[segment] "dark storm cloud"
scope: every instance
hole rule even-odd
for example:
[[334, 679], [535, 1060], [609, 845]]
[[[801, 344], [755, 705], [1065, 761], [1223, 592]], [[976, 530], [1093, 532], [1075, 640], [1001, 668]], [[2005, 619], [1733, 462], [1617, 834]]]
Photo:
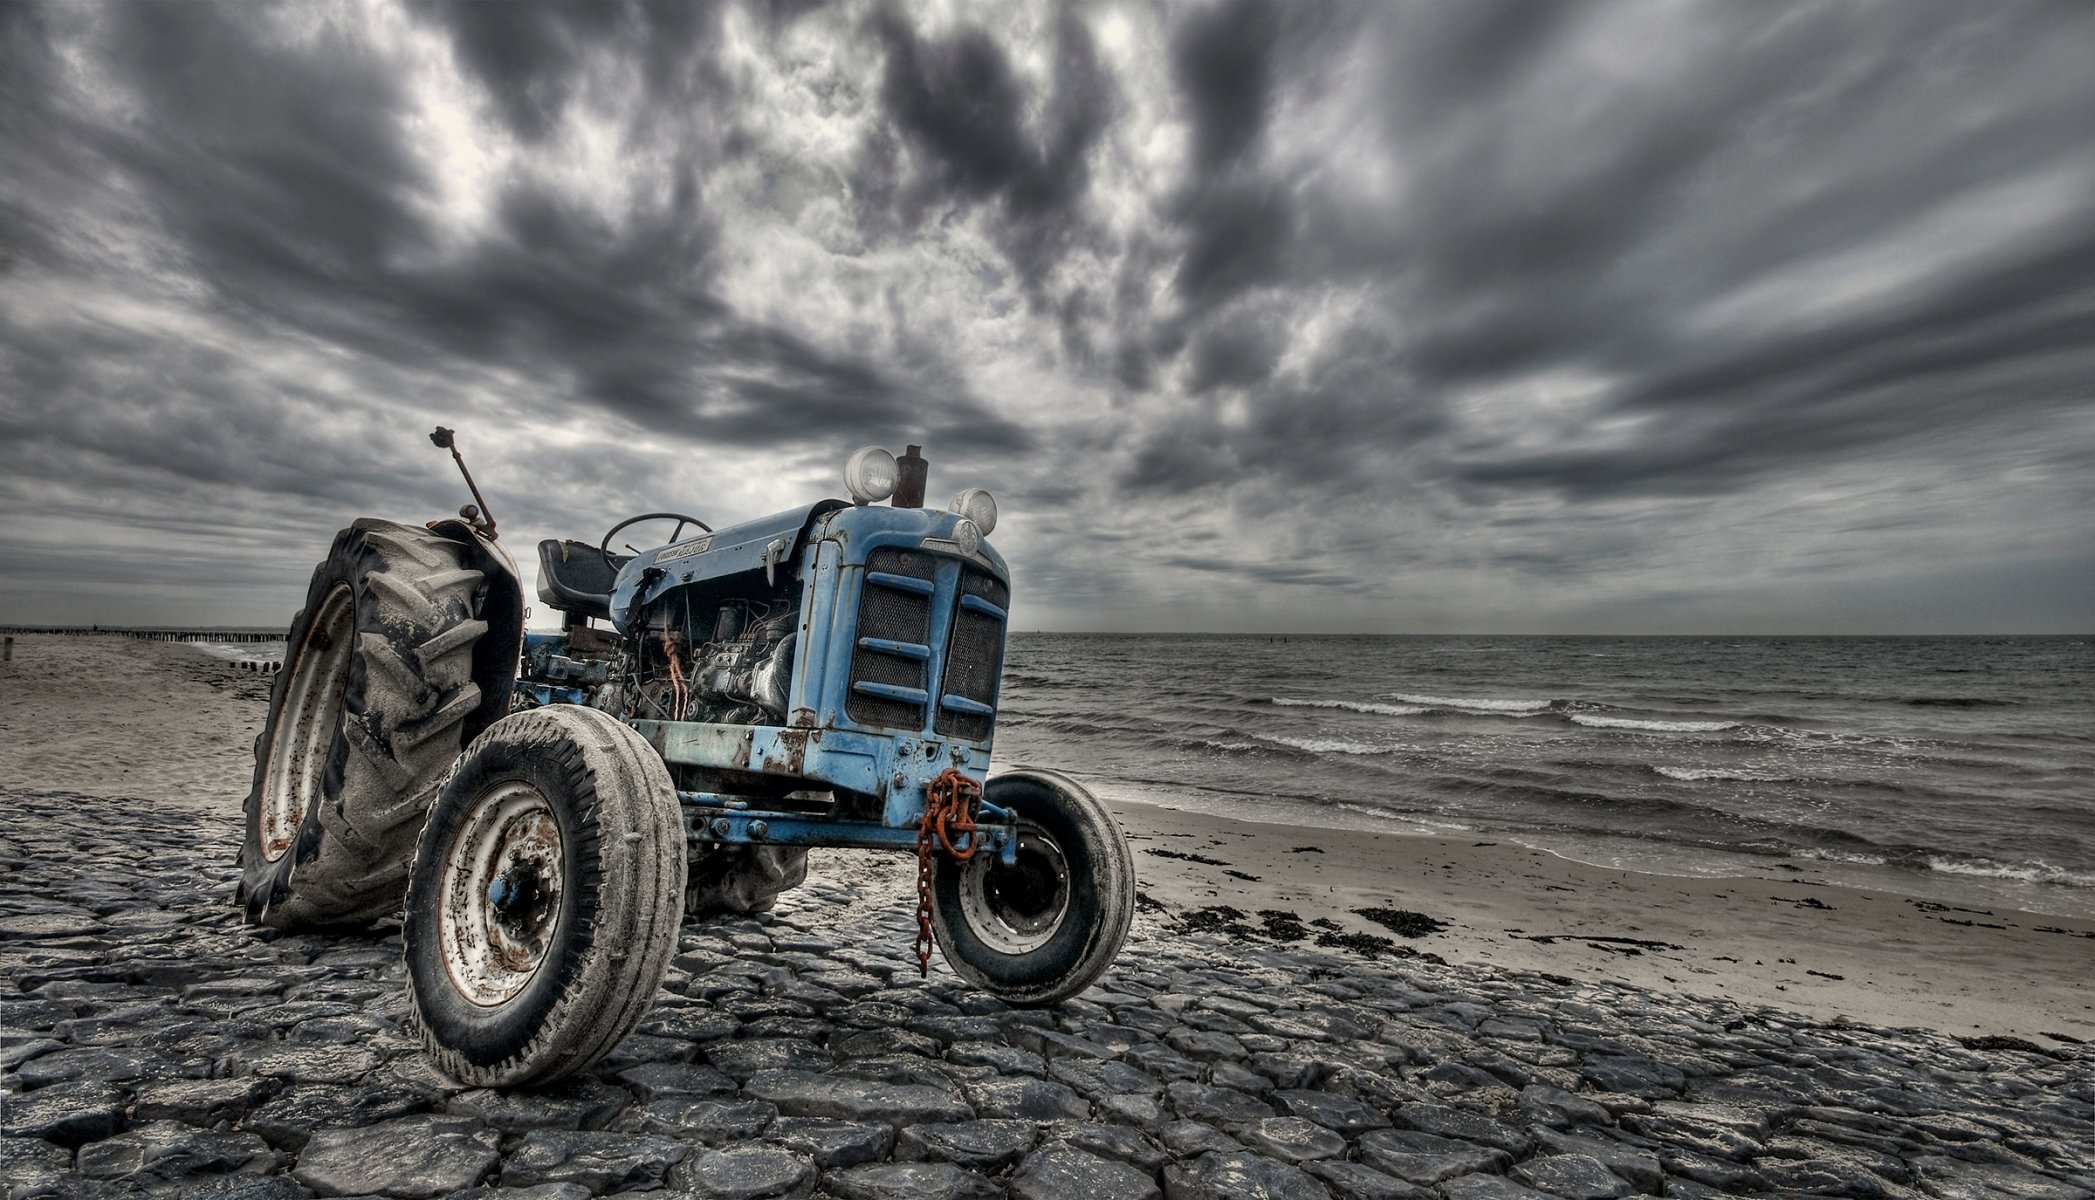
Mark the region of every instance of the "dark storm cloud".
[[[1245, 387], [1253, 416], [1227, 428], [1191, 411], [1145, 435], [1127, 477], [1131, 485], [1180, 489], [1230, 477], [1249, 460], [1253, 437], [1289, 435], [1266, 464], [1278, 471], [1301, 459], [1340, 466], [1330, 477], [1348, 482], [1386, 456], [1390, 393], [1418, 419], [1411, 436], [1457, 425], [1435, 414], [1454, 396], [1538, 373], [1573, 370], [1620, 381], [1591, 415], [1653, 418], [1631, 444], [1531, 451], [1450, 441], [1426, 473], [1509, 489], [1561, 490], [1584, 497], [1721, 492], [1908, 440], [1939, 444], [2022, 406], [2057, 412], [2095, 363], [2070, 332], [2095, 295], [2084, 235], [2041, 242], [1928, 289], [1790, 327], [1682, 330], [1682, 321], [1765, 271], [1822, 258], [1895, 230], [1969, 187], [2090, 158], [2071, 112], [2095, 109], [2095, 76], [2065, 74], [2065, 54], [2038, 70], [2028, 52], [2045, 44], [2092, 46], [2089, 11], [2042, 5], [1999, 10], [1825, 7], [1699, 9], [1683, 54], [1677, 88], [1658, 94], [1579, 69], [1577, 55], [1614, 52], [1596, 22], [1634, 36], [1622, 6], [1495, 4], [1330, 9], [1233, 3], [1196, 12], [1178, 23], [1173, 76], [1192, 128], [1188, 175], [1166, 211], [1183, 249], [1173, 281], [1180, 303], [1123, 378], [1134, 385], [1189, 345], [1188, 388]], [[1272, 96], [1315, 104], [1363, 49], [1378, 66], [1359, 119], [1316, 170], [1356, 154], [1406, 163], [1398, 222], [1301, 187], [1305, 159], [1271, 146]], [[1333, 285], [1375, 290], [1400, 322], [1395, 353], [1372, 337], [1324, 354], [1303, 385], [1262, 374], [1295, 337], [1284, 300]], [[2015, 97], [1970, 115], [1965, 87], [2005, 71]], [[1356, 390], [1322, 383], [1331, 374], [1359, 379], [1387, 370], [1384, 398], [1353, 412]], [[1229, 302], [1253, 292], [1270, 298], [1255, 327]], [[1982, 403], [1980, 379], [2005, 370], [2017, 385]], [[1939, 240], [1912, 247], [1925, 256], [1954, 249]], [[2079, 227], [2095, 227], [2094, 193]]]
[[[949, 206], [987, 206], [994, 237], [1024, 281], [1035, 288], [1088, 226], [1081, 206], [1090, 183], [1090, 154], [1117, 107], [1116, 85], [1100, 64], [1089, 30], [1074, 8], [1062, 10], [1053, 24], [1051, 81], [1039, 98], [1015, 73], [1006, 51], [986, 29], [965, 25], [942, 39], [921, 37], [901, 10], [885, 9], [872, 22], [887, 56], [880, 96], [893, 131], [881, 130], [862, 165], [863, 193], [888, 206], [907, 231]], [[906, 184], [892, 181], [892, 134], [911, 150], [920, 169]]]
[[430, 0], [416, 8], [450, 35], [456, 60], [485, 86], [509, 128], [521, 138], [540, 141], [555, 131], [581, 83], [589, 55], [611, 53], [638, 65], [653, 104], [666, 104], [679, 95], [689, 100], [699, 89], [698, 82], [714, 86], [706, 44], [717, 37], [717, 22], [724, 5], [698, 0], [592, 0], [588, 4], [553, 0]]
[[[145, 197], [223, 303], [255, 320], [283, 321], [390, 361], [437, 367], [464, 359], [570, 376], [582, 401], [650, 431], [738, 444], [772, 442], [785, 422], [826, 426], [846, 437], [881, 434], [910, 419], [973, 446], [1024, 447], [1025, 434], [957, 393], [923, 399], [869, 363], [842, 363], [790, 334], [739, 319], [710, 289], [717, 228], [702, 193], [702, 163], [680, 160], [667, 193], [608, 218], [525, 178], [504, 183], [490, 225], [464, 247], [444, 247], [426, 212], [433, 185], [407, 146], [400, 80], [365, 48], [324, 33], [306, 46], [276, 40], [245, 10], [192, 5], [132, 5], [110, 9], [104, 37], [110, 60], [153, 118], [135, 129], [83, 128], [80, 137], [145, 184]], [[439, 10], [511, 119], [557, 118], [559, 89], [546, 85], [604, 37], [669, 38], [688, 7], [532, 6], [492, 31], [481, 5]]]

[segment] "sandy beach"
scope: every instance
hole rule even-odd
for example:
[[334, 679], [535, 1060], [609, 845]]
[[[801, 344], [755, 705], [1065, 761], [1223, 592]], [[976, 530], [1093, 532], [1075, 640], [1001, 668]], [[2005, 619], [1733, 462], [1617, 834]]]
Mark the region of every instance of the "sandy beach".
[[1135, 848], [1143, 905], [1122, 961], [1085, 996], [1050, 1012], [1018, 1012], [968, 990], [941, 963], [921, 982], [907, 956], [912, 866], [898, 857], [818, 851], [809, 883], [764, 918], [690, 924], [653, 1016], [602, 1066], [545, 1093], [467, 1092], [436, 1076], [402, 1026], [398, 935], [284, 937], [241, 927], [231, 901], [238, 818], [268, 680], [180, 644], [27, 636], [0, 670], [0, 936], [1, 1173], [15, 1198], [81, 1195], [448, 1195], [483, 1186], [536, 1187], [562, 1199], [657, 1187], [713, 1196], [1431, 1197], [1797, 1195], [2095, 1195], [2095, 1013], [2081, 989], [2095, 963], [2091, 923], [2012, 911], [1976, 911], [1807, 877], [1682, 878], [1606, 870], [1510, 844], [1256, 824], [1109, 797]]

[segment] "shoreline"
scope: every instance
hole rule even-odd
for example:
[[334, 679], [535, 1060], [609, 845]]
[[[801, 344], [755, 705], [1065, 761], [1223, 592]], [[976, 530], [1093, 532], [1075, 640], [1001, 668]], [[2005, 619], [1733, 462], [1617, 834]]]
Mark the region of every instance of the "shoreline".
[[[1372, 829], [1269, 823], [1149, 802], [1140, 786], [1096, 781], [1096, 788], [1127, 827], [1142, 888], [1155, 908], [1138, 916], [1138, 926], [1166, 932], [1192, 921], [1245, 930], [1250, 945], [1311, 947], [1319, 934], [1389, 939], [1392, 946], [1443, 958], [1782, 1009], [1814, 1017], [2045, 1039], [2095, 1041], [2095, 1004], [2079, 990], [2095, 973], [2095, 921], [1841, 885], [1810, 869], [1730, 876], [1677, 876], [1595, 865], [1491, 835], [1431, 836]], [[150, 799], [153, 804], [235, 816], [252, 778], [252, 738], [260, 725], [270, 681], [189, 645], [53, 638], [25, 642], [0, 684], [0, 788]], [[1414, 912], [1450, 924], [1424, 936], [1403, 937], [1354, 911], [1365, 907]], [[1292, 942], [1269, 936], [1260, 910], [1292, 913], [1306, 933]], [[1224, 906], [1245, 914], [1241, 920], [1201, 913]]]
[[1353, 830], [1338, 838], [1316, 836], [1333, 831], [1162, 807], [1115, 794], [1108, 801], [1126, 826], [1145, 893], [1178, 915], [1223, 907], [1240, 911], [1253, 931], [1266, 910], [1334, 922], [1348, 935], [1392, 938], [1393, 931], [1354, 910], [1382, 907], [1448, 922], [1447, 927], [1415, 937], [1394, 936], [1395, 945], [1448, 960], [1556, 974], [1682, 996], [1777, 1008], [1820, 1019], [2047, 1039], [2064, 1045], [2095, 1040], [2095, 1000], [2084, 993], [2084, 980], [2095, 976], [2095, 921], [2001, 908], [1982, 909], [1788, 875], [1670, 876], [1595, 865], [1508, 841]]

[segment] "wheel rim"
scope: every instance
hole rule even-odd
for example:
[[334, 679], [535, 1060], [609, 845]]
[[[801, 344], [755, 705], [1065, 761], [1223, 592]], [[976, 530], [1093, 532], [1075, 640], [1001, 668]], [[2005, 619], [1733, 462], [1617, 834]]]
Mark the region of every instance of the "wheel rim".
[[992, 950], [1012, 956], [1032, 952], [1047, 944], [1063, 926], [1070, 904], [1069, 865], [1060, 845], [1037, 827], [1021, 826], [1014, 864], [1007, 866], [999, 855], [985, 851], [962, 864], [959, 885], [960, 911], [971, 933]]
[[471, 815], [451, 843], [446, 857], [439, 909], [441, 951], [449, 979], [461, 995], [479, 1007], [495, 1007], [515, 997], [528, 984], [547, 956], [559, 923], [563, 843], [554, 809], [538, 790], [523, 782], [510, 781], [494, 785], [475, 802]]
[[334, 735], [340, 723], [354, 642], [354, 604], [350, 588], [345, 583], [332, 589], [322, 601], [293, 660], [269, 752], [263, 799], [258, 816], [258, 844], [264, 861], [280, 860], [295, 842], [299, 827], [319, 796]]

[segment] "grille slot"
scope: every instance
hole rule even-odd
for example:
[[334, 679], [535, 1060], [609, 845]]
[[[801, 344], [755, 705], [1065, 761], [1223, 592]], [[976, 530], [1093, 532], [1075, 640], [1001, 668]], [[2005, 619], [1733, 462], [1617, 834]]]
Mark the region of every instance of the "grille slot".
[[[928, 647], [923, 658], [909, 651], [928, 643], [932, 595], [929, 585], [936, 575], [937, 561], [931, 556], [885, 547], [869, 554], [858, 619], [859, 638], [851, 662], [845, 712], [850, 719], [862, 725], [912, 729], [924, 727], [925, 705], [896, 697], [895, 688], [922, 694], [927, 688]], [[859, 683], [874, 685], [883, 695], [860, 690]]]
[[995, 703], [1003, 650], [1008, 588], [991, 575], [971, 569], [963, 573], [942, 680], [943, 698], [933, 724], [939, 734], [979, 741], [988, 739], [993, 728]]

